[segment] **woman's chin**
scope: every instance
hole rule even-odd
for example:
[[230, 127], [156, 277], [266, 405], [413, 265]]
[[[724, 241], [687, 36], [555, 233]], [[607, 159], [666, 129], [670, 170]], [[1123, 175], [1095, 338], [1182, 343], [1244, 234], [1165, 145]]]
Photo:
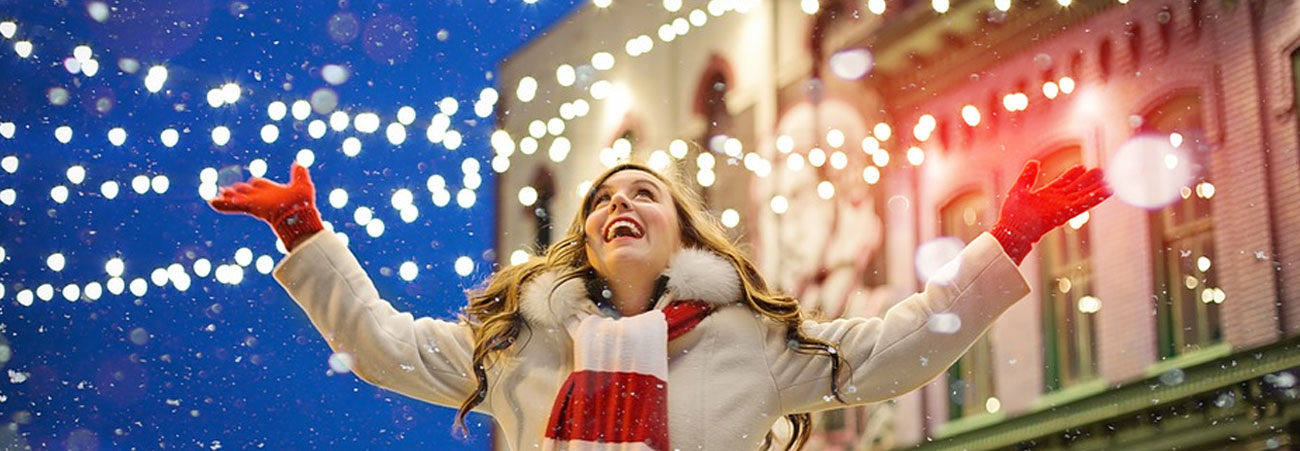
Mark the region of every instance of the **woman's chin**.
[[650, 253], [645, 249], [641, 249], [636, 246], [621, 245], [608, 249], [603, 258], [604, 267], [613, 272], [625, 273], [627, 271], [637, 270], [637, 271], [650, 269], [653, 264]]

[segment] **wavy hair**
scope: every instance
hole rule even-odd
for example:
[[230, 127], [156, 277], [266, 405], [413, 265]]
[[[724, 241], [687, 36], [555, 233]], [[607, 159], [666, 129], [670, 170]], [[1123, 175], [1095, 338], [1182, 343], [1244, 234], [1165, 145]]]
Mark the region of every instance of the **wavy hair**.
[[[830, 389], [835, 398], [843, 402], [839, 389], [843, 359], [836, 345], [804, 334], [799, 326], [807, 318], [798, 301], [771, 289], [754, 264], [724, 233], [717, 219], [707, 213], [700, 198], [679, 181], [640, 164], [624, 163], [608, 169], [594, 180], [566, 234], [548, 248], [543, 254], [524, 263], [503, 268], [494, 274], [483, 288], [472, 293], [461, 319], [471, 326], [474, 335], [473, 368], [478, 387], [460, 406], [455, 421], [455, 429], [463, 434], [467, 433], [464, 423], [465, 415], [486, 398], [488, 385], [486, 368], [514, 343], [525, 324], [519, 310], [521, 287], [537, 275], [550, 271], [560, 271], [556, 286], [565, 281], [595, 273], [585, 253], [585, 220], [592, 210], [591, 195], [613, 174], [627, 170], [638, 170], [654, 176], [666, 186], [674, 204], [681, 230], [682, 246], [708, 249], [729, 261], [740, 276], [744, 301], [754, 311], [786, 328], [786, 337], [793, 352], [829, 357], [832, 368]], [[786, 445], [787, 450], [803, 447], [812, 432], [811, 414], [785, 415], [791, 426], [791, 439]], [[769, 432], [762, 447], [769, 448], [774, 441], [773, 434]]]

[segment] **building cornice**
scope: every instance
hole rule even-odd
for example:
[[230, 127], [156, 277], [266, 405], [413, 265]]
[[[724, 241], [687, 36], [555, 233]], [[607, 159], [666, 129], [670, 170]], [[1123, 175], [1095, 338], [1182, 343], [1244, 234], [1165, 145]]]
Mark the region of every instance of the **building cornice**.
[[[1008, 13], [998, 13], [988, 1], [962, 0], [953, 2], [951, 9], [943, 14], [936, 13], [927, 2], [921, 2], [885, 21], [882, 27], [863, 37], [862, 44], [871, 50], [875, 58], [875, 67], [868, 81], [897, 107], [906, 107], [920, 104], [958, 84], [969, 82], [971, 74], [978, 74], [1046, 41], [1070, 27], [1110, 8], [1122, 6], [1114, 0], [1076, 0], [1068, 7], [1062, 7], [1054, 0], [1017, 0]], [[991, 20], [1000, 15], [1003, 20]]]

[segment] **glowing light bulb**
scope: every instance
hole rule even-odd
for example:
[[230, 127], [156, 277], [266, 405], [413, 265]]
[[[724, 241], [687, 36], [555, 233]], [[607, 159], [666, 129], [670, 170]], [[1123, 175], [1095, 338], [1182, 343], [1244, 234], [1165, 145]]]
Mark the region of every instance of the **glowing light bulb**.
[[120, 127], [116, 127], [109, 130], [108, 134], [108, 138], [111, 144], [115, 146], [119, 146], [123, 145], [127, 137], [126, 131]]
[[520, 79], [516, 92], [518, 99], [522, 102], [530, 102], [534, 99], [538, 85], [535, 79], [528, 76], [526, 76]]
[[457, 274], [461, 276], [469, 276], [473, 271], [474, 267], [474, 263], [468, 256], [460, 256], [455, 260], [454, 267]]
[[445, 97], [438, 104], [441, 113], [449, 116], [453, 116], [459, 111], [459, 102], [455, 99], [451, 97]]
[[977, 107], [970, 105], [965, 105], [961, 110], [962, 117], [966, 124], [973, 127], [978, 125], [981, 120], [981, 115]]
[[557, 82], [562, 86], [569, 87], [576, 81], [576, 72], [574, 68], [567, 64], [562, 64], [557, 69], [556, 74]]
[[162, 131], [160, 135], [160, 140], [164, 146], [169, 148], [173, 147], [177, 144], [179, 139], [179, 135], [178, 131], [174, 129], [169, 128]]
[[227, 145], [229, 142], [231, 135], [229, 128], [222, 126], [216, 126], [211, 132], [211, 137], [214, 144], [220, 147]]
[[770, 207], [773, 212], [779, 215], [785, 213], [788, 209], [788, 200], [783, 196], [777, 195], [772, 198], [770, 202]]
[[537, 201], [538, 195], [536, 189], [531, 186], [525, 186], [518, 191], [518, 199], [521, 205], [526, 206], [532, 206]]
[[54, 135], [59, 142], [64, 144], [69, 143], [73, 136], [73, 130], [68, 126], [64, 125], [59, 127], [55, 129]]
[[239, 85], [235, 83], [227, 83], [221, 87], [222, 100], [223, 100], [225, 104], [234, 104], [241, 98], [241, 89]]

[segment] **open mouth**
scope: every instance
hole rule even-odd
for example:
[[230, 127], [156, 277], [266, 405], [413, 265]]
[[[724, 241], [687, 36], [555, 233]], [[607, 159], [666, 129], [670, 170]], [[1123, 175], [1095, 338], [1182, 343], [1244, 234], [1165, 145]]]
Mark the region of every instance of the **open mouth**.
[[618, 218], [610, 223], [605, 227], [604, 234], [605, 242], [610, 242], [618, 238], [625, 237], [636, 239], [644, 237], [644, 230], [640, 224], [629, 218]]

